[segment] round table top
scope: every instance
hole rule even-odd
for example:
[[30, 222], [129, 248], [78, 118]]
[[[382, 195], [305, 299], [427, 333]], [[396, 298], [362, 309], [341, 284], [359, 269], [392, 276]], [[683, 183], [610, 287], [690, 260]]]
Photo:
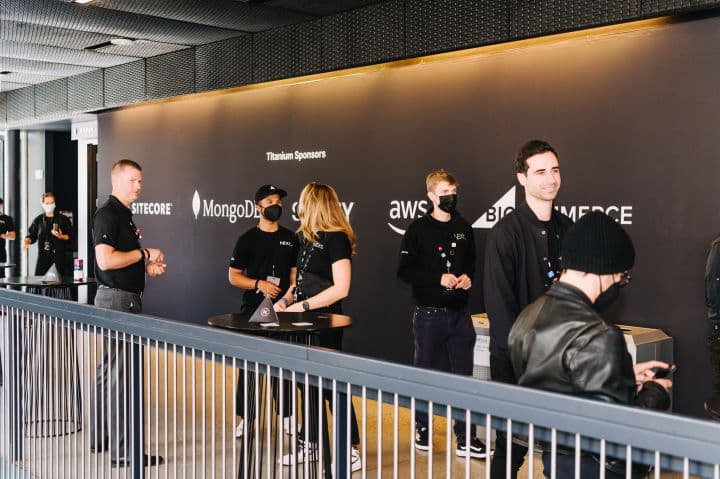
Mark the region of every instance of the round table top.
[[95, 278], [89, 277], [85, 277], [79, 280], [76, 280], [71, 277], [63, 277], [58, 281], [47, 281], [43, 280], [43, 276], [14, 276], [0, 279], [0, 286], [17, 286], [46, 287], [68, 287], [95, 284], [96, 282]]
[[15, 263], [7, 262], [0, 262], [0, 268], [3, 269], [11, 268], [17, 265]]
[[213, 316], [208, 319], [208, 324], [212, 326], [250, 333], [258, 332], [269, 333], [275, 332], [282, 333], [305, 333], [324, 330], [348, 327], [352, 325], [351, 317], [344, 315], [309, 311], [300, 313], [278, 312], [279, 326], [260, 326], [268, 323], [249, 323], [251, 313], [232, 313]]

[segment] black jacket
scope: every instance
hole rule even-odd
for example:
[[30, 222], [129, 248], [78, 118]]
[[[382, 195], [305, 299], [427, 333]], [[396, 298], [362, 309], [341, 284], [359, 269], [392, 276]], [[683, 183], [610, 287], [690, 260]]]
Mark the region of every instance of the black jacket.
[[[491, 324], [490, 333], [491, 339], [490, 346], [492, 354], [507, 355], [508, 334], [518, 314], [529, 304], [540, 296], [549, 288], [551, 281], [548, 277], [548, 245], [546, 228], [524, 201], [511, 213], [506, 216], [492, 228], [486, 243], [485, 253], [484, 282], [483, 286], [485, 306]], [[573, 221], [553, 208], [553, 221], [557, 226], [560, 244]]]
[[510, 331], [509, 344], [512, 364], [520, 385], [545, 390], [588, 397], [626, 405], [634, 405], [654, 409], [666, 409], [669, 405], [669, 395], [661, 385], [648, 381], [641, 391], [637, 392], [632, 360], [627, 350], [622, 332], [615, 326], [607, 322], [596, 312], [587, 296], [579, 289], [566, 283], [559, 282], [552, 285], [549, 291], [523, 310]]
[[705, 272], [705, 300], [707, 311], [707, 318], [713, 320], [717, 320], [720, 312], [720, 236], [711, 243], [710, 250], [707, 257]]

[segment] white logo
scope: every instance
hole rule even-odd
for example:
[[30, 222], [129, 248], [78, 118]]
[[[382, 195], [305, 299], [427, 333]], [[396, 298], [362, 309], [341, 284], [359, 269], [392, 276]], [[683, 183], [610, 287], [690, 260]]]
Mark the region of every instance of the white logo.
[[145, 215], [164, 216], [168, 216], [172, 214], [173, 203], [167, 202], [134, 202], [131, 207], [132, 213], [135, 215]]
[[197, 190], [195, 190], [192, 200], [192, 210], [196, 219], [197, 219], [199, 211], [200, 211], [201, 203], [199, 194]]
[[270, 315], [270, 311], [269, 308], [265, 307], [266, 308], [262, 308], [261, 312], [260, 310], [260, 314], [262, 317], [266, 317]]
[[513, 186], [472, 224], [472, 228], [485, 229], [490, 229], [503, 217], [515, 209], [516, 204], [515, 193], [516, 187]]
[[[406, 220], [419, 218], [426, 214], [429, 208], [429, 204], [428, 200], [392, 200], [390, 203], [390, 209], [389, 213], [390, 219], [395, 220], [402, 219]], [[404, 235], [406, 231], [388, 222], [390, 229], [400, 235]]]
[[[348, 221], [350, 220], [350, 215], [354, 207], [354, 202], [350, 202], [340, 201], [340, 205]], [[291, 209], [291, 217], [293, 221], [298, 222], [300, 221], [297, 215], [298, 202], [297, 201], [292, 204]]]
[[266, 152], [266, 161], [296, 161], [300, 162], [304, 160], [313, 159], [327, 159], [327, 154], [326, 150], [319, 150], [317, 151], [305, 151], [283, 152], [285, 151], [277, 152]]

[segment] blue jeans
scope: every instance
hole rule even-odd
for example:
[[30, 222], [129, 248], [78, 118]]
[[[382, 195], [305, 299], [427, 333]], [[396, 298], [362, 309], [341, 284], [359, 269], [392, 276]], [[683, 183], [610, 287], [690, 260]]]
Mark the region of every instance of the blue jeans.
[[[476, 335], [469, 313], [462, 311], [448, 311], [437, 308], [415, 306], [412, 323], [414, 339], [414, 365], [420, 367], [431, 369], [436, 368], [437, 361], [446, 357], [449, 363], [449, 372], [462, 375], [471, 376], [473, 371], [473, 357]], [[466, 424], [461, 421], [456, 421], [454, 425], [455, 434], [459, 442], [465, 442]], [[429, 421], [427, 414], [416, 414], [416, 428], [426, 428]], [[475, 436], [475, 427], [471, 425], [471, 437]]]

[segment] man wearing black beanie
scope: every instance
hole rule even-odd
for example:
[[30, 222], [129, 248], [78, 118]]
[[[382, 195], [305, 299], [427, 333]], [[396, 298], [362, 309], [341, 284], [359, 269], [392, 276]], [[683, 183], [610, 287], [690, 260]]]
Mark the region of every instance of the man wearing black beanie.
[[[621, 290], [630, 280], [629, 270], [634, 266], [635, 251], [630, 237], [614, 219], [601, 212], [592, 212], [582, 217], [567, 233], [562, 246], [562, 274], [547, 292], [521, 312], [509, 334], [509, 344], [512, 363], [519, 385], [618, 403], [656, 409], [667, 409], [671, 401], [667, 390], [672, 386], [671, 380], [654, 378], [654, 368], [669, 368], [668, 364], [658, 361], [633, 364], [620, 329], [603, 319], [601, 312], [617, 298]], [[575, 452], [559, 450], [556, 459], [556, 478], [573, 477], [575, 469]], [[581, 478], [599, 477], [599, 465], [595, 457], [585, 454], [581, 456]], [[605, 465], [605, 477], [609, 479], [625, 477], [625, 465], [622, 461], [608, 460]], [[544, 475], [550, 478], [550, 451], [543, 452]]]

